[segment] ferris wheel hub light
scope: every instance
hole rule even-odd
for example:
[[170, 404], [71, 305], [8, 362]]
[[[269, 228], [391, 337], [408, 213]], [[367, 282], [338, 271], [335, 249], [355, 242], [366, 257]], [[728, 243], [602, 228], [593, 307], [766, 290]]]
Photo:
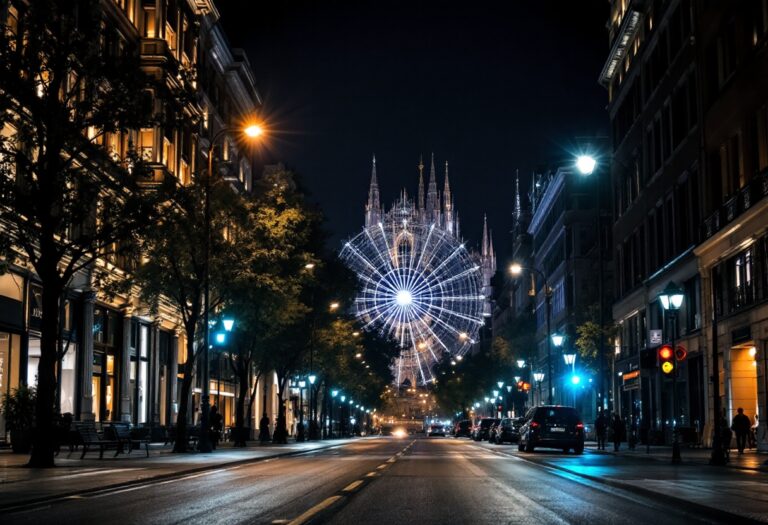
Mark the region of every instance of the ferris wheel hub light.
[[396, 295], [395, 299], [397, 304], [400, 306], [407, 306], [411, 304], [413, 299], [410, 291], [406, 290], [399, 290]]

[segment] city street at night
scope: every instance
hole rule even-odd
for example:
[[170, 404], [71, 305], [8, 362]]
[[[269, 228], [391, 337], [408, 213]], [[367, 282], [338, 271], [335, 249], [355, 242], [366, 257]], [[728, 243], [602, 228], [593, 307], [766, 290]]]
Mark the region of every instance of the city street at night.
[[[188, 476], [69, 497], [45, 503], [39, 503], [5, 513], [4, 523], [105, 523], [118, 517], [120, 523], [250, 523], [257, 524], [322, 522], [335, 524], [444, 523], [658, 523], [733, 523], [739, 515], [742, 523], [768, 518], [768, 503], [760, 494], [765, 473], [730, 469], [712, 469], [692, 464], [673, 467], [664, 462], [588, 452], [582, 457], [544, 450], [530, 454], [517, 452], [517, 447], [480, 444], [465, 439], [410, 437], [373, 437], [313, 453], [200, 472]], [[652, 490], [667, 496], [653, 497]], [[610, 484], [593, 480], [601, 477]]]

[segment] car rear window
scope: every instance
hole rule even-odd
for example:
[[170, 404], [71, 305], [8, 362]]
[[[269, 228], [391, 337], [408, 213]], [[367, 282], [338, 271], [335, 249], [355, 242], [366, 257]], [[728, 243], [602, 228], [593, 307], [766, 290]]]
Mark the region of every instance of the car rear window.
[[484, 419], [482, 420], [481, 421], [481, 428], [488, 428], [494, 424], [499, 421], [496, 419]]
[[546, 424], [576, 424], [579, 420], [579, 414], [575, 409], [568, 407], [550, 407], [546, 408], [540, 408], [537, 412], [535, 419]]

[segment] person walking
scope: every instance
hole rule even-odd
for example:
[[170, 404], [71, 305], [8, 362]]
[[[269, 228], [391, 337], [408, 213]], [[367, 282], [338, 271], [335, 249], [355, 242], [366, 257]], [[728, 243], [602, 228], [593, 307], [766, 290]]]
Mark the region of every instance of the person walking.
[[211, 408], [209, 416], [211, 428], [210, 429], [210, 440], [212, 445], [212, 449], [215, 450], [220, 440], [223, 427], [223, 419], [222, 415], [218, 412], [218, 408], [215, 405]]
[[260, 420], [259, 427], [259, 439], [261, 444], [267, 443], [270, 439], [269, 424], [269, 418], [265, 412]]
[[619, 414], [615, 414], [613, 421], [613, 432], [614, 452], [619, 452], [620, 444], [624, 437], [625, 431], [625, 425]]
[[601, 410], [595, 422], [595, 428], [597, 440], [597, 446], [598, 450], [605, 450], [606, 439], [608, 426], [608, 422], [602, 409]]
[[733, 419], [731, 428], [736, 435], [738, 454], [742, 455], [746, 446], [748, 436], [751, 430], [751, 421], [744, 413], [743, 408], [739, 407], [737, 410], [737, 414]]

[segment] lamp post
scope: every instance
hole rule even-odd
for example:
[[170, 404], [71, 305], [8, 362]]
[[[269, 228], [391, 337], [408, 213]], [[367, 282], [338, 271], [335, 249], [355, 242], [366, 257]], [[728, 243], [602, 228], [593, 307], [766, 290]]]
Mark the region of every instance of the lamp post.
[[533, 375], [534, 380], [537, 384], [539, 403], [541, 403], [541, 382], [543, 381], [544, 377], [544, 373], [542, 372], [535, 372]]
[[[552, 342], [557, 349], [559, 350], [562, 346], [564, 342], [565, 338], [563, 335], [559, 334], [552, 334], [551, 338]], [[550, 375], [550, 383], [551, 383], [553, 379]]]
[[332, 438], [334, 437], [333, 424], [333, 407], [335, 399], [338, 395], [340, 390], [334, 389], [331, 392], [331, 397], [330, 420], [330, 437]]
[[716, 281], [717, 273], [713, 267], [710, 272], [710, 279], [712, 303], [712, 372], [711, 381], [713, 385], [713, 410], [714, 426], [713, 447], [710, 459], [709, 464], [715, 466], [723, 466], [727, 462], [723, 446], [722, 433], [722, 427], [720, 391], [719, 366], [718, 335], [718, 282]]
[[554, 386], [552, 383], [552, 368], [551, 333], [551, 310], [552, 290], [548, 282], [545, 274], [540, 270], [534, 267], [524, 267], [517, 263], [513, 263], [509, 269], [510, 273], [514, 276], [519, 276], [525, 269], [532, 271], [540, 276], [544, 283], [546, 310], [547, 351], [547, 361], [549, 382], [548, 397], [548, 404], [553, 404], [554, 390]]
[[[658, 297], [665, 314], [665, 322], [668, 313], [671, 326], [669, 330], [669, 340], [672, 347], [673, 359], [675, 359], [676, 347], [675, 343], [677, 326], [677, 314], [684, 300], [684, 292], [671, 281]], [[680, 448], [678, 430], [677, 395], [676, 389], [677, 369], [677, 364], [675, 364], [672, 374], [672, 415], [673, 432], [672, 455], [672, 463], [676, 464], [681, 462]]]
[[310, 373], [308, 377], [309, 383], [309, 414], [310, 418], [309, 425], [309, 440], [317, 439], [317, 432], [316, 417], [314, 403], [314, 394], [315, 396], [314, 386], [317, 379], [317, 375]]
[[579, 379], [575, 373], [575, 369], [576, 353], [564, 353], [563, 356], [566, 365], [571, 366], [571, 373], [572, 371], [571, 379], [573, 391], [573, 405], [575, 408], [576, 402], [576, 395], [575, 386], [579, 383]]
[[[598, 304], [599, 310], [598, 314], [599, 330], [598, 344], [599, 362], [599, 372], [598, 393], [600, 409], [605, 410], [604, 384], [605, 368], [604, 330], [604, 253], [602, 228], [601, 191], [599, 180], [597, 177], [595, 182], [596, 190], [596, 214], [598, 265]], [[592, 155], [579, 155], [576, 159], [575, 164], [578, 171], [585, 176], [591, 176], [594, 172], [597, 166], [597, 161]]]
[[[202, 366], [203, 386], [201, 396], [201, 428], [198, 449], [202, 452], [212, 452], [212, 446], [209, 434], [210, 424], [210, 378], [209, 349], [210, 345], [209, 332], [210, 286], [210, 247], [211, 229], [210, 196], [210, 185], [213, 174], [213, 155], [215, 146], [218, 140], [226, 134], [240, 131], [226, 126], [214, 134], [210, 141], [207, 151], [207, 171], [204, 182], [204, 226], [205, 230], [204, 247], [203, 276], [204, 285], [203, 298], [203, 345]], [[255, 139], [263, 135], [263, 130], [260, 126], [253, 124], [241, 130], [248, 138]]]

